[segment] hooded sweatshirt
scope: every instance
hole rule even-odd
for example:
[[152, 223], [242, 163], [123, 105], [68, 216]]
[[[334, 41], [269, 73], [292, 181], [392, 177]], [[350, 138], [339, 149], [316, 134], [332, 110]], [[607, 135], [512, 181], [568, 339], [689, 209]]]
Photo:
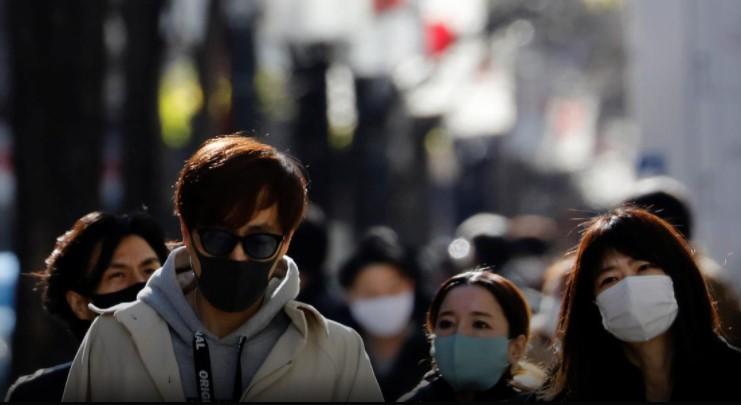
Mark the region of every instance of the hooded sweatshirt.
[[[220, 339], [206, 329], [185, 296], [194, 293], [194, 275], [190, 263], [190, 257], [184, 246], [171, 252], [162, 268], [154, 273], [143, 290], [138, 294], [138, 298], [153, 308], [168, 324], [186, 399], [193, 400], [198, 399], [197, 380], [195, 370], [193, 342], [195, 333], [200, 330], [205, 336], [209, 351], [213, 379], [214, 395], [217, 400], [231, 400], [237, 373], [237, 366], [241, 367], [241, 382], [240, 393], [244, 391], [280, 337], [291, 324], [290, 320], [283, 310], [283, 306], [299, 294], [299, 273], [295, 262], [286, 255], [281, 259], [286, 266], [285, 273], [273, 278], [269, 281], [262, 305], [254, 315], [236, 330]], [[246, 339], [240, 356], [238, 358], [238, 343], [242, 336]]]

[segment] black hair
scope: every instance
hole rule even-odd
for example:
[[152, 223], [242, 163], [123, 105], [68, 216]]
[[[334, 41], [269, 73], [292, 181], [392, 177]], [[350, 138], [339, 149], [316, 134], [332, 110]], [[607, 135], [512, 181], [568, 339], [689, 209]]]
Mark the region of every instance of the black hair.
[[584, 223], [585, 229], [576, 253], [576, 262], [568, 279], [560, 316], [557, 333], [562, 342], [557, 365], [548, 387], [542, 396], [552, 399], [561, 395], [568, 400], [629, 400], [624, 396], [634, 394], [627, 387], [641, 381], [637, 371], [629, 363], [622, 349], [622, 343], [603, 328], [601, 315], [595, 303], [594, 281], [606, 252], [617, 251], [634, 259], [648, 261], [663, 269], [672, 280], [679, 309], [677, 317], [670, 329], [673, 345], [672, 377], [682, 381], [704, 371], [693, 365], [701, 364], [704, 352], [716, 342], [719, 330], [717, 315], [704, 281], [688, 243], [677, 230], [664, 220], [642, 209], [631, 207], [620, 207]]
[[297, 264], [302, 274], [307, 274], [312, 278], [320, 279], [324, 277], [323, 267], [325, 262], [328, 250], [328, 230], [325, 216], [322, 210], [316, 205], [310, 203], [303, 220], [299, 225], [294, 234], [287, 253]]
[[[142, 237], [154, 251], [163, 264], [169, 252], [165, 244], [164, 233], [158, 224], [147, 213], [135, 213], [128, 215], [117, 215], [96, 211], [85, 215], [76, 221], [72, 228], [57, 238], [54, 250], [45, 260], [46, 268], [35, 275], [39, 278], [39, 286], [42, 290], [42, 301], [45, 309], [62, 320], [71, 328], [77, 325], [78, 319], [68, 304], [66, 297], [67, 291], [75, 291], [86, 297], [93, 294], [112, 258], [113, 253], [123, 238], [129, 235], [136, 235]], [[100, 253], [93, 257], [99, 245]]]
[[352, 285], [360, 271], [369, 264], [378, 263], [384, 263], [392, 265], [399, 270], [403, 276], [415, 282], [419, 280], [420, 270], [411, 253], [400, 241], [395, 231], [388, 227], [382, 226], [377, 226], [369, 229], [364, 235], [351, 255], [340, 268], [338, 275], [340, 284], [344, 288], [348, 288]]

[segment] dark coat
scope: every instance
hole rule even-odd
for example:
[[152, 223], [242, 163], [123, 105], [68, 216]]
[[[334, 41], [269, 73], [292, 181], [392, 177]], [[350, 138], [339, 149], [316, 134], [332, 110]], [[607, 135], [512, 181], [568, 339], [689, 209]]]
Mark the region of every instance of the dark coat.
[[691, 373], [686, 373], [674, 383], [674, 389], [670, 401], [720, 401], [741, 403], [741, 349], [731, 346], [724, 340], [718, 338], [708, 349], [702, 359], [701, 363], [692, 367]]
[[419, 382], [429, 368], [429, 342], [421, 328], [415, 328], [413, 333], [407, 338], [393, 363], [390, 370], [385, 374], [375, 373], [385, 399], [389, 402], [407, 392]]
[[[455, 390], [447, 383], [436, 369], [427, 373], [420, 383], [411, 391], [399, 398], [396, 402], [456, 402]], [[507, 378], [501, 378], [499, 382], [489, 390], [475, 393], [472, 401], [480, 402], [491, 401], [524, 402], [528, 395], [510, 385]]]
[[[417, 292], [415, 299], [415, 312], [410, 323], [411, 332], [404, 342], [397, 357], [386, 373], [382, 374], [377, 370], [371, 356], [371, 362], [374, 367], [375, 374], [385, 400], [392, 401], [412, 389], [420, 380], [430, 368], [429, 356], [430, 352], [430, 345], [422, 325], [428, 303], [425, 296]], [[363, 329], [353, 318], [348, 308], [344, 307], [335, 320], [358, 331], [365, 340], [366, 334]]]
[[9, 389], [5, 398], [5, 402], [24, 402], [28, 401], [41, 402], [60, 402], [72, 362], [68, 362], [52, 367], [38, 370], [32, 374], [21, 376], [16, 381]]
[[[701, 359], [698, 364], [691, 364], [685, 363], [683, 367], [674, 378], [673, 389], [670, 399], [671, 402], [713, 402], [717, 401], [741, 403], [741, 349], [729, 345], [725, 340], [716, 337], [702, 352]], [[596, 381], [597, 385], [593, 387], [593, 393], [591, 397], [574, 393], [570, 395], [561, 394], [555, 397], [552, 402], [564, 402], [585, 400], [592, 401], [629, 401], [642, 402], [646, 401], [644, 382], [640, 369], [626, 362], [622, 362], [611, 369], [613, 378], [604, 378]]]

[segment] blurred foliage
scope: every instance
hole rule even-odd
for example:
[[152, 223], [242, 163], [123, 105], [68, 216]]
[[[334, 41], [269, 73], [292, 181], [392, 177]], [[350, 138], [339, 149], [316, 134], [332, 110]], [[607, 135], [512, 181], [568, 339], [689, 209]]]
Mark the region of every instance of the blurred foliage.
[[203, 92], [199, 82], [196, 70], [192, 62], [185, 58], [178, 58], [169, 64], [162, 75], [159, 92], [159, 112], [162, 130], [162, 137], [165, 144], [172, 148], [180, 148], [188, 143], [192, 135], [191, 120], [203, 106]]

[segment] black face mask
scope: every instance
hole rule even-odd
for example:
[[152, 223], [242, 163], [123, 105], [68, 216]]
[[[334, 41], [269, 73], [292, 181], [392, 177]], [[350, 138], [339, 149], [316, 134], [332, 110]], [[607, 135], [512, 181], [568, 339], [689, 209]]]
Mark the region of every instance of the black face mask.
[[213, 257], [207, 257], [196, 251], [201, 269], [201, 275], [196, 277], [198, 288], [210, 304], [225, 312], [239, 312], [247, 309], [263, 296], [267, 288], [269, 273], [277, 259], [264, 262], [259, 262], [250, 260], [244, 261], [235, 261], [227, 258]]
[[118, 291], [105, 294], [91, 294], [91, 300], [92, 304], [97, 307], [102, 309], [111, 307], [124, 302], [131, 302], [135, 301], [138, 293], [147, 284], [142, 282], [143, 283], [137, 283]]

